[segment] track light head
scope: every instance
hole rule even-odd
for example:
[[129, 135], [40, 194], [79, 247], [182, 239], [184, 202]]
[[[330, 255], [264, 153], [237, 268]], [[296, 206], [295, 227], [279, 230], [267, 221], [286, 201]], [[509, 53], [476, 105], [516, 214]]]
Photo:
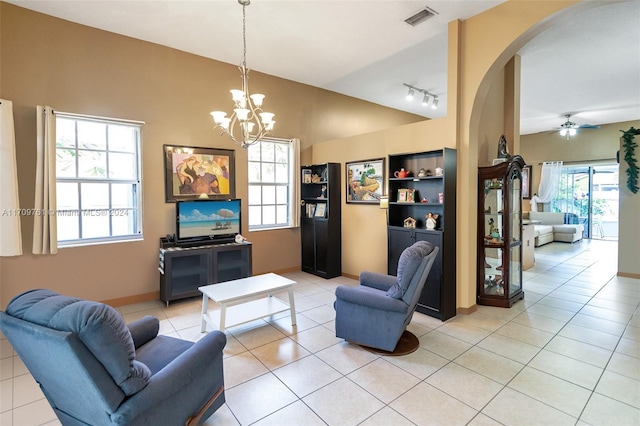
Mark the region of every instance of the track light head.
[[414, 89], [410, 87], [408, 92], [406, 96], [407, 101], [412, 101], [414, 99], [414, 95], [415, 93]]
[[438, 103], [438, 96], [427, 91], [427, 90], [416, 87], [406, 83], [402, 84], [408, 88], [408, 92], [406, 96], [406, 101], [411, 101], [414, 99], [416, 92], [423, 94], [422, 105], [426, 107], [430, 104], [433, 109], [437, 109]]

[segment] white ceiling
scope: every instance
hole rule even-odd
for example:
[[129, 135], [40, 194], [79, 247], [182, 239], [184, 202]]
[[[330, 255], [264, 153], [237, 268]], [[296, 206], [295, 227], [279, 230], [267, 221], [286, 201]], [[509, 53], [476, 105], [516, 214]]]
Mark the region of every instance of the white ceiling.
[[[453, 19], [465, 19], [499, 4], [504, 0], [417, 1], [413, 0], [254, 0], [247, 8], [247, 66], [257, 71], [322, 88], [394, 108], [433, 118], [444, 116], [446, 109], [446, 84], [447, 24]], [[521, 134], [552, 130], [564, 122], [564, 113], [573, 113], [572, 121], [578, 124], [603, 124], [640, 119], [640, 1], [605, 1], [598, 7], [565, 15], [522, 49]], [[242, 58], [242, 7], [234, 0], [2, 0], [33, 10], [90, 26], [167, 46], [233, 64], [239, 64]], [[439, 96], [439, 109], [423, 108], [419, 97], [410, 103], [405, 100], [407, 89], [402, 83], [415, 85]], [[426, 6], [438, 13], [414, 28], [403, 21]]]

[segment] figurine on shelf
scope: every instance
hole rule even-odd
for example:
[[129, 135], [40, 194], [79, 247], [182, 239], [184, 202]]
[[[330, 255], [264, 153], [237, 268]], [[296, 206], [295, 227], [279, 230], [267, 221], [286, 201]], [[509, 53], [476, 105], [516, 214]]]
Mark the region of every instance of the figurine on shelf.
[[416, 221], [415, 219], [411, 217], [408, 217], [404, 220], [403, 225], [406, 228], [412, 228], [412, 229], [416, 227]]
[[326, 198], [327, 196], [327, 187], [326, 185], [322, 185], [321, 189], [321, 193], [320, 198]]
[[312, 174], [311, 178], [311, 182], [314, 183], [319, 183], [321, 181], [321, 177], [317, 174]]
[[510, 158], [511, 156], [508, 151], [507, 145], [507, 141], [505, 135], [501, 135], [499, 139], [498, 146], [497, 158]]
[[429, 212], [425, 217], [426, 221], [426, 229], [430, 229], [431, 230], [436, 229], [437, 225], [437, 221], [440, 215]]
[[495, 228], [495, 223], [493, 218], [489, 218], [488, 222], [489, 228], [489, 235], [492, 237], [496, 229]]
[[417, 176], [420, 177], [427, 177], [432, 176], [432, 173], [430, 169], [421, 168], [418, 173]]

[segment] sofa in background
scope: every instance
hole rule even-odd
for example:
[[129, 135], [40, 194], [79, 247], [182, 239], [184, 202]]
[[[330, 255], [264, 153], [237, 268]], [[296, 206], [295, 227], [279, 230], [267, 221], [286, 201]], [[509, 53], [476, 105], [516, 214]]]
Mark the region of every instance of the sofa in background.
[[540, 221], [540, 223], [534, 223], [535, 246], [538, 247], [553, 241], [566, 242], [571, 243], [582, 240], [583, 236], [584, 226], [581, 224], [572, 223], [578, 218], [570, 214], [550, 212], [529, 212], [529, 220], [536, 221]]

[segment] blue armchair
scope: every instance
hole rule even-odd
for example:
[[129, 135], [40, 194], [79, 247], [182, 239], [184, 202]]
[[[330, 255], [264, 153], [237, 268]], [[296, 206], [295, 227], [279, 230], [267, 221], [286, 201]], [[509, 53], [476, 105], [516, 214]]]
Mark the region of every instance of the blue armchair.
[[360, 274], [360, 285], [356, 287], [340, 286], [336, 289], [336, 300], [334, 305], [336, 312], [335, 330], [336, 336], [357, 344], [386, 351], [393, 352], [404, 331], [411, 320], [427, 278], [439, 249], [426, 241], [419, 241], [404, 250], [399, 259], [397, 277], [366, 271]]
[[226, 336], [220, 332], [209, 333], [196, 343], [158, 334], [159, 322], [155, 317], [147, 316], [126, 326], [120, 313], [108, 305], [60, 295], [49, 290], [33, 290], [15, 297], [0, 315], [1, 329], [40, 387], [63, 425], [194, 425], [207, 418], [224, 403], [222, 352], [226, 342]]

